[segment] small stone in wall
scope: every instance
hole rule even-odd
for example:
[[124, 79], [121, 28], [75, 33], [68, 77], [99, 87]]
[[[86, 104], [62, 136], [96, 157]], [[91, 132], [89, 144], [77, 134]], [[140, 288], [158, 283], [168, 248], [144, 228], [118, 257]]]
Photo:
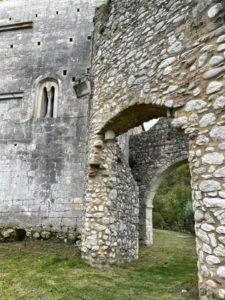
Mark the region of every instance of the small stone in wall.
[[220, 52], [225, 50], [225, 43], [222, 44], [217, 47], [217, 51]]
[[148, 83], [144, 84], [144, 85], [143, 89], [144, 93], [149, 93], [151, 89], [150, 85], [151, 84]]
[[222, 278], [225, 278], [225, 267], [219, 267], [217, 271], [217, 275]]
[[196, 222], [201, 222], [204, 218], [204, 213], [200, 210], [196, 210], [194, 216]]
[[209, 238], [206, 232], [200, 229], [196, 229], [196, 234], [199, 239], [207, 244], [211, 243], [210, 242]]
[[201, 93], [201, 89], [198, 87], [194, 89], [193, 92], [193, 96], [195, 96], [195, 97], [199, 95]]
[[207, 60], [208, 56], [207, 54], [203, 54], [199, 57], [198, 62], [198, 64], [199, 68], [203, 67], [205, 64]]
[[181, 52], [183, 48], [182, 43], [179, 41], [175, 41], [168, 50], [169, 54], [177, 54]]
[[221, 234], [225, 234], [225, 226], [219, 226], [216, 230], [217, 233]]
[[204, 79], [206, 79], [207, 80], [217, 76], [224, 72], [225, 72], [225, 66], [221, 66], [223, 67], [214, 68], [208, 71], [204, 74]]
[[210, 59], [209, 63], [211, 66], [215, 66], [222, 62], [224, 59], [222, 56], [220, 56], [216, 55], [218, 56], [214, 56]]
[[219, 38], [218, 36], [217, 43], [221, 43], [225, 42], [225, 35], [221, 35]]
[[213, 174], [214, 177], [220, 178], [225, 177], [225, 167], [221, 168], [220, 168], [216, 170]]
[[207, 192], [216, 191], [220, 189], [221, 189], [221, 187], [220, 183], [214, 180], [205, 180], [200, 183], [199, 188], [202, 192]]
[[176, 60], [176, 58], [175, 57], [172, 57], [165, 59], [159, 66], [158, 68], [160, 69], [165, 68], [173, 64]]
[[225, 200], [220, 198], [204, 198], [203, 201], [206, 206], [206, 207], [210, 208], [214, 208], [218, 207], [221, 208], [225, 208]]
[[215, 122], [216, 118], [214, 113], [207, 113], [209, 114], [205, 114], [200, 120], [199, 123], [200, 127], [207, 127], [209, 125], [213, 124]]
[[225, 289], [219, 289], [219, 296], [221, 299], [225, 299]]
[[201, 227], [204, 231], [208, 232], [216, 230], [215, 229], [215, 227], [207, 223], [205, 223], [201, 225]]
[[202, 109], [203, 108], [206, 106], [206, 102], [200, 99], [195, 99], [197, 100], [192, 100], [187, 103], [185, 107], [185, 111], [189, 112]]
[[173, 119], [171, 123], [173, 127], [178, 128], [179, 128], [186, 124], [187, 122], [187, 117], [181, 117], [179, 118]]
[[208, 143], [209, 142], [209, 138], [203, 135], [201, 135], [197, 137], [196, 144], [199, 145], [204, 145]]
[[202, 159], [203, 164], [210, 164], [208, 165], [214, 164], [219, 165], [223, 163], [224, 159], [224, 155], [220, 153], [216, 152], [212, 153], [209, 153], [203, 156]]
[[220, 109], [225, 107], [225, 97], [223, 96], [219, 96], [221, 97], [218, 97], [215, 101], [213, 105], [214, 109]]
[[210, 137], [214, 140], [225, 140], [225, 126], [215, 126], [215, 128], [214, 126], [210, 132]]
[[221, 245], [220, 245], [217, 247], [216, 248], [214, 251], [214, 254], [220, 257], [225, 257], [225, 247]]
[[128, 85], [131, 86], [134, 84], [136, 79], [134, 75], [131, 75], [128, 79]]
[[220, 91], [222, 87], [222, 83], [218, 81], [212, 81], [212, 83], [211, 81], [207, 87], [207, 90], [206, 91], [207, 95]]
[[222, 9], [223, 8], [221, 3], [217, 3], [208, 10], [208, 17], [210, 18], [214, 18], [217, 14], [218, 16], [218, 14]]
[[210, 255], [206, 257], [206, 262], [211, 265], [215, 264], [219, 264], [220, 263], [220, 259], [217, 257], [213, 255]]

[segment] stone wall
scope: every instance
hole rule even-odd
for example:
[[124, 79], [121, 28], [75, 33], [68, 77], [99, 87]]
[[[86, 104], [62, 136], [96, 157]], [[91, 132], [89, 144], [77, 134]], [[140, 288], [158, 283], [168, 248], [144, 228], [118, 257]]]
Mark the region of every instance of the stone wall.
[[[192, 178], [193, 198], [195, 213], [200, 295], [201, 299], [225, 299], [224, 234], [224, 177], [224, 138], [224, 52], [225, 48], [224, 1], [189, 1], [168, 1], [126, 0], [116, 1], [112, 0], [110, 6], [102, 8], [96, 16], [92, 73], [94, 79], [89, 142], [89, 171], [88, 189], [92, 188], [101, 176], [101, 168], [106, 165], [110, 169], [103, 154], [106, 147], [106, 140], [108, 136], [115, 137], [140, 124], [149, 119], [166, 116], [175, 117], [174, 126], [182, 127], [189, 140], [189, 161]], [[84, 229], [83, 246], [86, 242], [86, 233]], [[94, 197], [86, 205], [87, 211]], [[91, 257], [93, 251], [89, 251], [86, 258]], [[101, 190], [107, 188], [103, 184]], [[114, 246], [110, 243], [109, 248]]]
[[[77, 98], [73, 88], [75, 84], [88, 80], [90, 64], [91, 37], [93, 28], [94, 2], [90, 1], [52, 1], [46, 0], [34, 1], [11, 0], [0, 2], [0, 57], [1, 61], [0, 80], [0, 227], [16, 227], [25, 228], [28, 236], [37, 238], [55, 236], [72, 239], [77, 236], [77, 228], [80, 228], [83, 209], [83, 199], [85, 184], [85, 171], [89, 101], [89, 96]], [[47, 85], [49, 83], [58, 88], [57, 93], [55, 89], [55, 105], [54, 116], [39, 117], [41, 110], [37, 101], [44, 101], [40, 90], [42, 83]]]
[[188, 156], [188, 143], [187, 138], [182, 132], [177, 130], [171, 126], [171, 120], [167, 119], [161, 118], [156, 124], [146, 132], [136, 135], [130, 137], [130, 166], [135, 179], [139, 187], [140, 212], [139, 221], [139, 235], [140, 241], [148, 245], [151, 245], [153, 241], [153, 234], [152, 211], [154, 204], [153, 199], [162, 180], [171, 170], [176, 168], [180, 164], [187, 162]]
[[138, 257], [138, 223], [139, 207], [138, 188], [130, 169], [126, 159], [118, 146], [108, 136], [103, 153], [105, 163], [101, 167], [98, 174], [90, 174], [89, 181], [90, 183], [87, 190], [86, 199], [85, 221], [82, 235], [83, 239], [82, 250], [83, 256], [92, 266], [128, 262]]

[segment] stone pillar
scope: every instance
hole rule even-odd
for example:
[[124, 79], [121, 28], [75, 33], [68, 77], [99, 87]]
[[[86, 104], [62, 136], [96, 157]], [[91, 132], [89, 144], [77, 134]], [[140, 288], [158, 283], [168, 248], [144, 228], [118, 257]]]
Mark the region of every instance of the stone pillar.
[[[195, 220], [196, 240], [198, 259], [199, 288], [201, 300], [225, 299], [225, 156], [224, 152], [225, 148], [225, 126], [222, 110], [222, 105], [225, 109], [225, 97], [215, 94], [222, 89], [222, 85], [217, 82], [212, 82], [208, 84], [207, 90], [210, 96], [207, 100], [192, 100], [187, 103], [185, 107], [185, 112], [192, 112], [191, 114], [173, 122], [180, 122], [184, 124], [182, 125], [189, 137], [189, 162], [192, 179], [193, 203], [195, 214]], [[218, 90], [212, 88], [214, 85]]]
[[95, 138], [91, 150], [94, 154], [94, 160], [92, 153], [90, 153], [89, 168], [89, 173], [86, 197], [86, 204], [84, 228], [82, 236], [82, 255], [91, 265], [96, 266], [107, 265], [117, 263], [128, 262], [138, 257], [138, 224], [139, 206], [138, 189], [126, 161], [123, 157], [115, 140], [115, 135], [111, 130], [105, 133], [105, 139], [100, 144], [99, 136]]
[[146, 206], [146, 232], [145, 243], [148, 247], [149, 246], [153, 244], [153, 220], [152, 216], [153, 206]]

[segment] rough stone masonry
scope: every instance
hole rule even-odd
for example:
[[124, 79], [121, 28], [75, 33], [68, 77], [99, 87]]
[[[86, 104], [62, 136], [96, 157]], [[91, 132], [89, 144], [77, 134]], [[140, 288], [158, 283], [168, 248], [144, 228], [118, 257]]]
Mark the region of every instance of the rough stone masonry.
[[225, 114], [224, 78], [225, 72], [225, 23], [224, 19], [225, 1], [203, 0], [129, 0], [93, 1], [89, 0], [57, 1], [42, 0], [38, 1], [5, 0], [0, 2], [0, 56], [1, 60], [0, 81], [0, 110], [1, 114], [0, 139], [0, 223], [2, 227], [23, 227], [31, 237], [45, 238], [52, 234], [74, 239], [77, 229], [82, 227], [82, 255], [90, 264], [97, 265], [126, 262], [138, 258], [139, 191], [130, 168], [117, 142], [117, 137], [150, 119], [160, 117], [173, 117], [173, 126], [180, 128], [187, 137], [189, 145], [188, 158], [192, 177], [193, 203], [195, 213], [200, 299], [225, 299]]
[[86, 196], [85, 217], [82, 239], [82, 247], [83, 257], [93, 265], [105, 264], [129, 261], [138, 257], [138, 238], [137, 234], [139, 207], [136, 185], [132, 181], [132, 175], [124, 162], [116, 145], [116, 137], [151, 118], [169, 116], [174, 118], [173, 125], [182, 129], [188, 138], [189, 146], [189, 164], [192, 176], [193, 204], [195, 212], [200, 299], [225, 299], [225, 135], [225, 119], [224, 110], [225, 106], [224, 87], [225, 63], [225, 24], [224, 19], [225, 1], [196, 1], [188, 0], [182, 1], [112, 0], [109, 6], [104, 6], [96, 13], [92, 68], [93, 90], [89, 136], [88, 177]]

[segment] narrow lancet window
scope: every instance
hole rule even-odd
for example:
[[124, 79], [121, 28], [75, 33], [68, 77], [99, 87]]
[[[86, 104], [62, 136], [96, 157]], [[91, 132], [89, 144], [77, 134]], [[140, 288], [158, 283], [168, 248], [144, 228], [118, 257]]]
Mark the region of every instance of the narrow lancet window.
[[59, 91], [58, 84], [53, 80], [47, 80], [45, 81], [39, 85], [36, 98], [35, 111], [35, 117], [40, 118], [56, 118], [57, 116], [57, 107], [58, 95]]

